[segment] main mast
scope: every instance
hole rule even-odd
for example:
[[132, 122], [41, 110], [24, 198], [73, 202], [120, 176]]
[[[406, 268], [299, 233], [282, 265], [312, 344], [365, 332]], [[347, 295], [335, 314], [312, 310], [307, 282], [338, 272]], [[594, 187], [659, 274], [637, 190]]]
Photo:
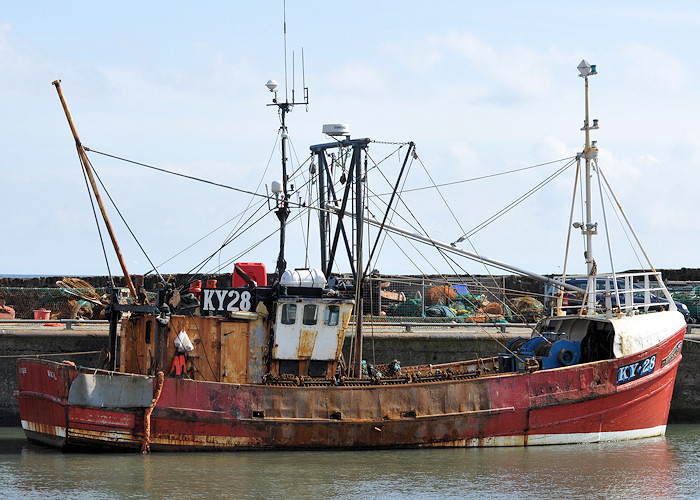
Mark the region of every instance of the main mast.
[[591, 65], [583, 59], [577, 68], [585, 82], [585, 116], [583, 129], [585, 133], [585, 144], [583, 153], [585, 161], [585, 186], [586, 196], [585, 200], [586, 214], [585, 224], [581, 228], [582, 234], [586, 235], [586, 247], [584, 255], [586, 261], [588, 282], [586, 287], [589, 291], [587, 305], [588, 314], [592, 315], [595, 311], [597, 266], [594, 258], [593, 245], [593, 235], [597, 234], [597, 223], [593, 223], [592, 208], [592, 161], [597, 158], [598, 150], [595, 141], [591, 142], [590, 137], [590, 130], [598, 129], [598, 120], [593, 120], [593, 125], [590, 124], [589, 113], [589, 76], [597, 74], [596, 65]]
[[287, 185], [287, 170], [286, 166], [287, 160], [286, 154], [288, 135], [286, 124], [286, 114], [291, 111], [294, 104], [287, 102], [278, 102], [277, 90], [278, 84], [275, 80], [269, 80], [266, 85], [269, 90], [275, 94], [271, 105], [277, 106], [279, 110], [281, 122], [280, 132], [281, 138], [281, 150], [282, 182], [272, 182], [272, 190], [275, 195], [277, 203], [277, 207], [276, 214], [280, 222], [280, 247], [276, 267], [277, 281], [281, 279], [282, 274], [286, 269], [286, 261], [284, 256], [286, 232], [286, 222], [290, 212], [288, 204], [289, 196]]
[[295, 103], [293, 90], [291, 103], [286, 96], [284, 102], [279, 102], [277, 91], [278, 83], [274, 80], [270, 80], [266, 83], [266, 87], [275, 94], [272, 101], [268, 106], [275, 106], [279, 109], [281, 124], [280, 130], [281, 140], [281, 155], [282, 177], [281, 183], [277, 181], [272, 183], [272, 191], [276, 198], [277, 207], [276, 214], [280, 222], [280, 247], [276, 267], [277, 280], [279, 281], [286, 268], [285, 251], [286, 227], [286, 222], [290, 213], [289, 204], [288, 178], [287, 171], [287, 149], [288, 133], [286, 123], [286, 117], [287, 113], [291, 112], [294, 106], [298, 104], [308, 105], [308, 87], [303, 88], [304, 101]]

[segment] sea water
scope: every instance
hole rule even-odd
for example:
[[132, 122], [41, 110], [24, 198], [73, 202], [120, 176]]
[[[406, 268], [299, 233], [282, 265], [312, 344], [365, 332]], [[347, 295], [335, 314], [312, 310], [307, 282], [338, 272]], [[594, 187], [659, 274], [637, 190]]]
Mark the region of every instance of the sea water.
[[439, 498], [583, 498], [619, 499], [700, 498], [700, 425], [670, 425], [666, 437], [624, 442], [519, 448], [336, 451], [181, 453], [66, 453], [27, 443], [20, 428], [0, 428], [0, 491], [4, 498], [79, 499], [168, 499], [231, 498], [235, 499], [354, 498], [370, 499]]

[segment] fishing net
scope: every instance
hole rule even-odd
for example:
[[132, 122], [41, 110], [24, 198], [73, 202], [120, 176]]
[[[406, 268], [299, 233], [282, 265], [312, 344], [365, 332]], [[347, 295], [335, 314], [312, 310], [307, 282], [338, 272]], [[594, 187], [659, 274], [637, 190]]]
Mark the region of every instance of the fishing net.
[[50, 319], [74, 319], [78, 318], [91, 319], [104, 319], [104, 305], [106, 301], [104, 288], [95, 288], [81, 280], [71, 279], [62, 281], [62, 285], [55, 288], [0, 287], [0, 299], [5, 305], [14, 309], [14, 315], [16, 319], [34, 319], [34, 311], [41, 309], [50, 311]]

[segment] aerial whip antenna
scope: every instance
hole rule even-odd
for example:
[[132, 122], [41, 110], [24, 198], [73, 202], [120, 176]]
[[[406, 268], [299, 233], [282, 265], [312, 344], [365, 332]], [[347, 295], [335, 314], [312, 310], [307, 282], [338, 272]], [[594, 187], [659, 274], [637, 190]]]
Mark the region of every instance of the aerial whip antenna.
[[287, 41], [286, 18], [286, 0], [284, 0], [283, 5], [283, 27], [284, 49], [284, 54], [285, 76], [285, 101], [289, 102], [288, 96], [288, 92], [287, 69]]
[[281, 182], [276, 181], [272, 183], [271, 189], [275, 197], [276, 208], [275, 212], [280, 222], [280, 249], [276, 266], [277, 281], [281, 279], [282, 274], [286, 268], [285, 254], [286, 222], [290, 213], [289, 204], [290, 194], [288, 190], [287, 159], [287, 147], [288, 133], [286, 123], [286, 115], [298, 104], [304, 104], [308, 108], [309, 101], [308, 96], [308, 88], [304, 87], [303, 93], [304, 100], [296, 103], [293, 88], [291, 102], [289, 101], [288, 94], [287, 42], [286, 21], [286, 0], [284, 6], [283, 22], [285, 61], [285, 100], [281, 103], [277, 93], [278, 82], [274, 80], [268, 80], [266, 86], [274, 95], [272, 101], [268, 106], [274, 106], [278, 108], [281, 120], [280, 134], [281, 136], [282, 174]]

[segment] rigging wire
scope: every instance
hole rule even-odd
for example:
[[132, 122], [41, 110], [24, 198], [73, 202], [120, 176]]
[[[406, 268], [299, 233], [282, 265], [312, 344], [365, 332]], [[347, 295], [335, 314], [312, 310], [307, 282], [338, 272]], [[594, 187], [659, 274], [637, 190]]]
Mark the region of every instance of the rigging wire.
[[[464, 230], [459, 220], [443, 195], [439, 187], [436, 183], [425, 165], [419, 157], [418, 160], [428, 177], [435, 187], [435, 189], [438, 193], [443, 203], [447, 208], [460, 230], [464, 233]], [[448, 257], [446, 254], [443, 258], [448, 259], [465, 274], [470, 277], [475, 279], [478, 282], [465, 268], [458, 264], [454, 257]], [[497, 283], [488, 266], [484, 265], [484, 267], [488, 275], [491, 279], [493, 283]], [[474, 253], [478, 253], [472, 241], [468, 240], [468, 235], [467, 237], [468, 243], [474, 251]], [[503, 302], [507, 307], [505, 294], [501, 291], [501, 294], [503, 298]], [[467, 299], [473, 307], [475, 304], [469, 299]], [[525, 323], [528, 323], [527, 319], [521, 315]], [[466, 285], [461, 278], [460, 278], [461, 283]], [[448, 264], [454, 270], [454, 266]]]
[[[413, 161], [408, 162], [408, 156], [404, 161], [400, 171], [399, 176], [403, 175], [406, 166], [408, 166], [408, 170], [403, 178], [397, 180], [397, 184], [394, 188], [394, 192], [386, 205], [386, 209], [384, 212], [383, 220], [378, 232], [377, 237], [372, 247], [364, 273], [366, 275], [370, 267], [372, 259], [376, 251], [384, 224], [385, 224], [393, 208], [391, 205], [395, 196], [401, 196], [398, 192], [399, 187], [398, 182], [402, 181], [404, 186]], [[415, 158], [415, 144], [411, 143], [406, 154], [408, 155], [413, 151], [413, 158]], [[368, 189], [365, 187], [365, 197], [363, 206], [368, 207]], [[369, 155], [365, 154], [365, 165]]]
[[574, 164], [574, 161], [570, 161], [545, 179], [499, 211], [476, 226], [456, 240], [453, 244], [459, 243], [472, 236], [477, 232], [486, 227], [534, 194]]
[[[265, 237], [240, 252], [235, 256], [230, 258], [224, 263], [224, 267], [235, 262], [235, 261], [255, 248], [267, 240], [275, 235], [279, 232], [279, 227]], [[300, 212], [290, 218], [289, 221], [291, 223], [304, 214]], [[215, 272], [215, 270], [211, 270], [207, 273], [201, 273], [204, 274], [211, 274]], [[259, 221], [255, 221], [250, 227], [254, 226]]]
[[135, 161], [85, 147], [84, 146], [85, 151], [94, 152], [94, 153], [122, 161], [172, 175], [219, 187], [242, 193], [267, 199], [273, 199], [272, 197], [247, 190], [220, 183], [215, 182], [185, 174], [180, 173], [140, 162]]
[[[273, 149], [268, 160], [265, 170], [262, 175], [261, 179], [256, 190], [257, 191], [263, 183], [263, 179], [268, 170], [277, 146], [281, 131], [281, 128], [278, 132]], [[235, 228], [234, 228], [224, 242], [217, 252], [219, 252], [243, 233], [245, 231], [235, 234]], [[298, 166], [289, 176], [289, 180], [294, 181], [296, 177], [307, 160]], [[219, 271], [231, 263], [233, 259], [228, 259], [223, 265], [219, 262], [218, 271]], [[252, 203], [252, 198], [248, 205], [241, 215], [246, 214], [245, 213]], [[266, 195], [266, 202], [272, 198]], [[208, 260], [202, 264], [205, 265], [210, 259], [206, 259]], [[240, 219], [236, 226], [237, 228], [240, 223]], [[293, 146], [290, 138], [290, 146]], [[281, 110], [279, 114], [281, 121]], [[295, 158], [297, 153], [294, 150]], [[298, 157], [296, 162], [299, 164]], [[306, 185], [306, 181], [304, 178], [304, 182]], [[257, 211], [259, 211], [260, 206]]]
[[[406, 193], [424, 190], [432, 189], [436, 187], [443, 187], [492, 178], [513, 173], [515, 173], [532, 169], [576, 158], [577, 157], [573, 156], [538, 164], [520, 168], [471, 178], [428, 186], [413, 188], [402, 191]], [[385, 196], [392, 193], [381, 193], [374, 196]]]
[[[97, 229], [106, 265], [108, 272], [110, 282], [113, 288], [114, 286], [114, 281], [109, 262], [104, 242], [104, 240], [95, 207], [92, 192], [90, 188], [88, 178], [86, 173], [85, 168], [81, 168], [82, 173], [84, 178], [90, 201], [92, 210], [94, 216]], [[80, 160], [82, 166], [82, 157]]]
[[[449, 280], [427, 259], [415, 246], [411, 241], [411, 244], [416, 251], [423, 257], [440, 277], [444, 283], [449, 284]], [[427, 233], [415, 216], [410, 210], [404, 201], [402, 197], [403, 191], [399, 192], [397, 191], [398, 198], [406, 208], [413, 217], [413, 218], [418, 224], [423, 232], [423, 234], [427, 234]], [[441, 248], [434, 246], [443, 259], [450, 267], [455, 275], [458, 275], [454, 267]], [[415, 150], [415, 145], [414, 147], [413, 154], [413, 158], [418, 158], [417, 154]], [[460, 278], [461, 283], [466, 285], [462, 279]], [[404, 187], [407, 177], [407, 175], [404, 179]], [[395, 213], [397, 213], [395, 208], [391, 210]], [[387, 180], [383, 173], [381, 174], [383, 175], [388, 184], [388, 178]], [[414, 162], [410, 162], [409, 169], [410, 171], [410, 166]], [[421, 164], [422, 164], [422, 160], [418, 159]], [[389, 205], [386, 202], [385, 205]], [[396, 242], [392, 238], [392, 241]], [[425, 166], [423, 165], [423, 166], [425, 170]], [[427, 168], [426, 171], [427, 174]], [[433, 178], [429, 176], [432, 179]], [[444, 197], [443, 200], [444, 202]]]
[[601, 173], [596, 159], [592, 160], [597, 176], [601, 207], [603, 218], [603, 222], [608, 250], [613, 281], [615, 297], [619, 297], [619, 293], [616, 272], [611, 243], [607, 217], [604, 200], [604, 194], [601, 182]]
[[[265, 198], [266, 201], [270, 199], [270, 196], [262, 195], [256, 193], [233, 187], [218, 183], [213, 182], [187, 175], [181, 174], [156, 167], [153, 167], [149, 165], [137, 162], [135, 162], [111, 155], [97, 151], [94, 152], [101, 154], [125, 161], [135, 164], [161, 171], [168, 174], [175, 175], [210, 184], [240, 192], [249, 194], [260, 197]], [[528, 167], [521, 169], [517, 169], [509, 172], [505, 172], [497, 174], [494, 174], [477, 178], [460, 181], [444, 184], [438, 185], [440, 186], [456, 184], [462, 182], [466, 182], [486, 178], [493, 177], [499, 175], [504, 175], [505, 173], [509, 173], [528, 169], [529, 168], [534, 168], [537, 166]], [[392, 156], [395, 153], [393, 152], [385, 158], [379, 162], [375, 162], [375, 163], [370, 170], [377, 168], [380, 172], [382, 171], [378, 167], [384, 160]], [[253, 248], [278, 232], [278, 230], [270, 235], [251, 247]], [[406, 219], [394, 209], [392, 212], [392, 219], [394, 215], [399, 215], [402, 219], [406, 221]], [[302, 177], [304, 181], [304, 185], [308, 186], [312, 179], [306, 180], [303, 176], [303, 172]], [[388, 144], [399, 144], [400, 146], [396, 151], [400, 150], [406, 143], [385, 143]], [[416, 191], [422, 189], [428, 189], [426, 188], [419, 188], [415, 189], [407, 190], [401, 192], [405, 192]], [[299, 171], [303, 165], [299, 165], [297, 169], [293, 174], [296, 178], [296, 175]], [[443, 256], [443, 258], [447, 258], [446, 257], [441, 249], [438, 249]], [[414, 215], [409, 209], [409, 213], [413, 216], [414, 220], [417, 220]], [[201, 269], [207, 262], [203, 262], [202, 265], [198, 266]], [[378, 197], [383, 195], [374, 194], [370, 196]], [[537, 165], [538, 166], [545, 165], [556, 162], [549, 162], [545, 164]], [[405, 207], [405, 203], [402, 199], [401, 201]], [[424, 232], [424, 230], [420, 224], [418, 224]], [[401, 248], [398, 244], [396, 248]], [[299, 204], [300, 206], [304, 206], [300, 203]], [[402, 248], [401, 251], [405, 254]], [[415, 247], [412, 242], [411, 245]], [[380, 142], [378, 141], [371, 141], [374, 142]], [[412, 223], [411, 226], [415, 226]], [[295, 155], [297, 153], [294, 151]], [[560, 159], [556, 161], [561, 161]], [[259, 220], [263, 217], [260, 218]], [[246, 230], [242, 231], [243, 232]], [[223, 264], [226, 265], [228, 264]]]
[[[232, 240], [231, 241], [225, 242], [215, 251], [204, 259], [198, 264], [193, 267], [187, 274], [199, 274], [201, 270], [207, 263], [213, 259], [222, 248], [229, 244]], [[251, 223], [245, 228], [240, 230], [236, 236], [236, 238], [239, 237], [255, 225], [266, 216], [274, 210], [268, 208], [268, 211], [263, 214], [257, 219]], [[259, 208], [247, 219], [246, 223], [248, 223], [266, 204], [261, 204]]]
[[[657, 272], [651, 261], [629, 220], [615, 194], [611, 186], [608, 182], [606, 176], [601, 168], [600, 173], [605, 184], [610, 193], [614, 200], [620, 214], [623, 217], [630, 232], [634, 238], [640, 251], [644, 256], [648, 266], [651, 271]], [[646, 266], [640, 266], [644, 268]], [[659, 283], [663, 286], [663, 283]]]
[[159, 279], [163, 282], [165, 281], [153, 263], [147, 252], [145, 250], [124, 217], [104, 184], [101, 179], [88, 157], [88, 162], [94, 173], [108, 197], [113, 206], [120, 217], [122, 221], [138, 246], [139, 247], [151, 266], [153, 267], [158, 275]]
[[[217, 231], [230, 223], [235, 219], [240, 217], [246, 212], [242, 212], [235, 215], [209, 232], [192, 243], [172, 256], [158, 265], [160, 267], [169, 262], [205, 239]], [[147, 275], [155, 269], [151, 269], [145, 274]], [[266, 204], [263, 200], [262, 205]]]
[[[278, 130], [274, 144], [267, 163], [265, 168], [260, 178], [260, 180], [255, 190], [256, 193], [260, 188], [264, 181], [266, 175], [270, 166], [272, 159], [277, 147], [281, 133], [279, 129]], [[241, 213], [239, 219], [228, 234], [224, 241], [228, 241], [232, 236], [240, 225], [243, 217], [248, 210], [251, 206], [256, 196], [251, 196], [247, 206]]]
[[[448, 258], [448, 257], [440, 248], [436, 248], [442, 256], [446, 263], [450, 266], [452, 270], [455, 275], [457, 275], [460, 273], [457, 273], [455, 267], [451, 264], [453, 263], [459, 267], [465, 274], [469, 275], [469, 274], [463, 267], [459, 266], [453, 258]], [[425, 166], [420, 159], [421, 158], [418, 158], [424, 169], [429, 177], [433, 182], [434, 186], [436, 184], [428, 172]], [[496, 281], [491, 274], [489, 269], [488, 266], [485, 266], [487, 271], [493, 282], [494, 283], [496, 283]], [[461, 229], [461, 225], [459, 223], [459, 222], [454, 214], [454, 213], [450, 208], [450, 211], [460, 227]], [[449, 283], [449, 282], [446, 278], [446, 277], [441, 274], [441, 278], [447, 283]], [[447, 205], [446, 201], [440, 192], [440, 195], [444, 203]], [[431, 263], [431, 267], [437, 271], [437, 270]], [[505, 296], [503, 290], [501, 290], [501, 294]], [[405, 207], [407, 205], [401, 200]], [[415, 217], [414, 215], [414, 220], [418, 220]], [[439, 187], [438, 189], [436, 185], [436, 189], [439, 191]], [[473, 247], [473, 243], [472, 245], [470, 241], [470, 245]], [[474, 248], [474, 252], [477, 253], [475, 249]], [[478, 282], [479, 284], [479, 280], [474, 280]], [[551, 163], [546, 163], [549, 164], [554, 162], [549, 162]], [[500, 289], [500, 287], [496, 286]], [[394, 212], [396, 213], [395, 209]], [[462, 283], [464, 284], [463, 280]], [[449, 209], [449, 204], [448, 207]], [[393, 242], [393, 237], [392, 240]]]
[[[617, 219], [631, 249], [634, 255], [637, 260], [640, 269], [644, 269], [644, 265], [638, 252], [630, 237], [629, 232], [626, 226], [621, 219], [619, 210], [615, 209], [616, 205], [611, 198], [611, 194], [606, 185], [602, 185], [607, 199], [609, 203], [613, 208], [613, 212]], [[603, 173], [601, 169], [601, 174]]]

